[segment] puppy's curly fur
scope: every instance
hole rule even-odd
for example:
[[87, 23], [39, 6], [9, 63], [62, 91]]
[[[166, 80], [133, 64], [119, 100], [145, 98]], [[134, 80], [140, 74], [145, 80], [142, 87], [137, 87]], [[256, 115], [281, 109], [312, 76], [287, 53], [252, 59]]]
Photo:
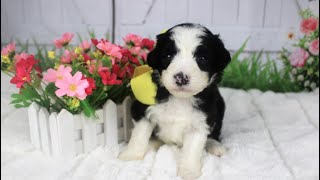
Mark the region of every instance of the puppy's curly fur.
[[130, 160], [141, 159], [148, 149], [149, 139], [153, 136], [165, 143], [176, 145], [181, 148], [181, 151], [178, 163], [178, 174], [187, 179], [192, 179], [201, 175], [201, 157], [202, 153], [205, 148], [209, 152], [219, 156], [224, 154], [225, 150], [219, 142], [220, 133], [225, 109], [225, 104], [223, 99], [219, 92], [217, 85], [221, 79], [223, 71], [231, 59], [229, 53], [224, 46], [218, 35], [214, 35], [206, 28], [200, 25], [194, 24], [181, 24], [172, 28], [166, 32], [157, 36], [157, 43], [155, 49], [148, 55], [147, 62], [154, 70], [152, 77], [153, 80], [158, 86], [156, 98], [156, 104], [151, 106], [135, 101], [132, 106], [132, 116], [135, 122], [135, 126], [127, 148], [119, 155], [119, 159]]

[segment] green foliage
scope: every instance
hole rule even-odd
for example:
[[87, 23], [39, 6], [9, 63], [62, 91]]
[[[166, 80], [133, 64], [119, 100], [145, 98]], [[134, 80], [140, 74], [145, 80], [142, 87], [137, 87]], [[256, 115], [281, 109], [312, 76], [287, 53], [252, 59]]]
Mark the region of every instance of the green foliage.
[[30, 86], [24, 86], [26, 87], [22, 88], [20, 93], [18, 94], [13, 94], [11, 95], [12, 99], [11, 104], [15, 104], [14, 105], [16, 108], [27, 107], [34, 101], [41, 105], [45, 105], [48, 104], [44, 101], [36, 90], [36, 89]]
[[254, 53], [247, 57], [240, 59], [240, 55], [244, 52], [248, 40], [246, 40], [239, 50], [238, 50], [233, 54], [231, 62], [225, 70], [221, 86], [246, 90], [253, 89], [258, 89], [262, 91], [268, 91], [268, 90], [276, 92], [295, 92], [300, 90], [291, 79], [289, 74], [286, 69], [278, 69], [274, 60], [271, 60], [269, 56], [267, 56], [267, 62], [263, 64], [262, 59], [263, 51], [257, 52], [259, 53]]
[[81, 106], [83, 109], [83, 113], [88, 117], [93, 117], [97, 118], [97, 115], [95, 114], [95, 110], [90, 104], [87, 100], [83, 100], [81, 101], [80, 102]]

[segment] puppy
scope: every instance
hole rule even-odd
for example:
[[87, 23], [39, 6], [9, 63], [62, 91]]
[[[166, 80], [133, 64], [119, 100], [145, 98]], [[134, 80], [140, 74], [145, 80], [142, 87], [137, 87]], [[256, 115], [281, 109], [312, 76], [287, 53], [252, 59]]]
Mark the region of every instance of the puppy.
[[148, 150], [150, 144], [159, 147], [161, 143], [149, 140], [153, 136], [167, 144], [176, 145], [182, 149], [178, 161], [178, 174], [185, 179], [194, 179], [200, 176], [202, 167], [201, 158], [202, 154], [205, 149], [211, 153], [220, 156], [225, 153], [224, 147], [219, 143], [219, 139], [225, 108], [225, 104], [223, 99], [219, 92], [217, 85], [221, 79], [224, 69], [231, 60], [230, 54], [225, 48], [218, 35], [214, 35], [206, 28], [200, 25], [194, 24], [180, 24], [157, 36], [157, 43], [155, 49], [148, 54], [147, 61], [148, 65], [154, 69], [153, 80], [158, 86], [155, 105], [148, 106], [136, 101], [132, 104], [132, 116], [135, 124], [131, 138], [126, 149], [120, 153], [119, 158], [123, 160], [135, 160], [142, 159]]

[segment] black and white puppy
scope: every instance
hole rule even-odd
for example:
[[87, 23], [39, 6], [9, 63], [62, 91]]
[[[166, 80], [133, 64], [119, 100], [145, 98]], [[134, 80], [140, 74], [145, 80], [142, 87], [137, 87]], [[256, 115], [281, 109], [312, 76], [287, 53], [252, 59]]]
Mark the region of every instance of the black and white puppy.
[[152, 135], [167, 144], [177, 145], [181, 150], [180, 156], [178, 160], [178, 174], [186, 179], [193, 179], [201, 175], [201, 156], [205, 149], [209, 152], [216, 155], [222, 155], [225, 151], [224, 147], [219, 143], [219, 139], [225, 108], [224, 100], [220, 94], [217, 85], [221, 78], [224, 69], [231, 60], [229, 52], [225, 48], [218, 35], [214, 35], [206, 28], [200, 25], [194, 24], [180, 24], [157, 36], [157, 43], [155, 49], [148, 55], [147, 62], [154, 70], [153, 76], [153, 80], [158, 86], [155, 105], [148, 106], [135, 101], [132, 106], [132, 116], [136, 122], [128, 146], [124, 151], [120, 153], [119, 158], [123, 160], [133, 160], [142, 159], [147, 151], [150, 144], [158, 145], [160, 144], [149, 141]]

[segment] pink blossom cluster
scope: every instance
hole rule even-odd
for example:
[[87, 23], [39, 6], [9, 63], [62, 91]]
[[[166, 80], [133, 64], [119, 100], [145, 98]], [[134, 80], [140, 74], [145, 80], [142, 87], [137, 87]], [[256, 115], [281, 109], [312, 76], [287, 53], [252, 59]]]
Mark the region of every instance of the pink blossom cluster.
[[[307, 61], [310, 56], [319, 56], [319, 37], [313, 38], [312, 37], [314, 36], [313, 32], [318, 31], [319, 25], [319, 19], [314, 17], [310, 17], [302, 20], [300, 24], [300, 31], [305, 35], [306, 42], [306, 46], [295, 49], [293, 53], [290, 55], [289, 59], [292, 66], [297, 67], [304, 67]], [[310, 41], [309, 39], [311, 39], [311, 43]]]

